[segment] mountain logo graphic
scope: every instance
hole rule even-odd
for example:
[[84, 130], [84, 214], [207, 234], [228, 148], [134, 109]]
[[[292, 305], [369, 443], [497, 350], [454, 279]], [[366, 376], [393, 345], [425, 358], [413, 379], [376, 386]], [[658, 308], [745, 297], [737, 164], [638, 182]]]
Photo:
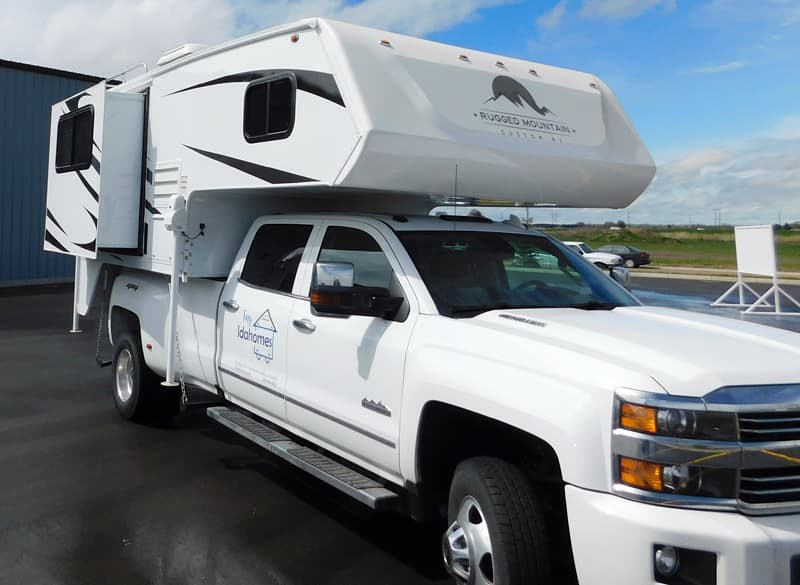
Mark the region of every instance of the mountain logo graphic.
[[484, 103], [491, 101], [497, 101], [500, 97], [504, 97], [509, 101], [519, 107], [523, 107], [526, 104], [540, 115], [545, 117], [547, 114], [556, 115], [551, 109], [545, 106], [539, 106], [532, 95], [529, 90], [518, 81], [508, 76], [496, 76], [492, 83], [492, 88], [493, 96], [487, 99]]

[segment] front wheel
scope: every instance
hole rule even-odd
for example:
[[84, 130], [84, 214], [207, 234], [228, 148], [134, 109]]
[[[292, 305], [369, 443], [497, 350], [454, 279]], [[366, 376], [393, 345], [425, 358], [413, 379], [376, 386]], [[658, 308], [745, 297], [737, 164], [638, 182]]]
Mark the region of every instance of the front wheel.
[[494, 457], [477, 457], [463, 462], [457, 466], [451, 485], [448, 508], [448, 527], [442, 539], [442, 547], [445, 566], [459, 585], [542, 585], [550, 583], [549, 545], [543, 512], [531, 484], [518, 467]]
[[114, 402], [119, 412], [124, 418], [141, 422], [156, 419], [169, 418], [177, 413], [180, 395], [177, 389], [160, 387], [158, 376], [148, 368], [144, 360], [139, 339], [130, 333], [121, 334], [117, 341], [112, 364], [114, 377]]

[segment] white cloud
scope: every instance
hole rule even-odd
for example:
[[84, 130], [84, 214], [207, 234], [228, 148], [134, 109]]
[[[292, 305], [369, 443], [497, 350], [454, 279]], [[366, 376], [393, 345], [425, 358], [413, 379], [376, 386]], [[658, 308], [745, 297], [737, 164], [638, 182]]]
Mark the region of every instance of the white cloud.
[[795, 116], [790, 116], [778, 122], [769, 134], [770, 137], [785, 140], [800, 140], [800, 115]]
[[661, 170], [661, 174], [671, 176], [697, 172], [708, 167], [712, 167], [729, 160], [731, 154], [723, 150], [716, 149], [714, 150], [705, 150], [689, 153], [671, 161]]
[[695, 223], [713, 223], [713, 209], [723, 209], [723, 222], [735, 224], [776, 222], [779, 211], [784, 221], [800, 221], [800, 134], [793, 139], [781, 139], [773, 137], [752, 138], [721, 149], [689, 152], [675, 159], [659, 164], [656, 179], [640, 199], [625, 210], [595, 213], [604, 218], [625, 219], [629, 211], [635, 223], [687, 223], [690, 215]]
[[657, 7], [661, 7], [666, 12], [671, 12], [677, 5], [677, 0], [585, 0], [579, 12], [580, 16], [588, 19], [611, 20], [621, 20], [639, 17], [646, 12]]
[[512, 0], [366, 0], [354, 3], [343, 0], [109, 0], [33, 0], [4, 4], [0, 27], [0, 56], [6, 59], [100, 75], [109, 75], [141, 62], [154, 63], [163, 52], [186, 42], [214, 44], [271, 26], [311, 16], [324, 16], [415, 35], [423, 35], [450, 28], [475, 17], [480, 9], [505, 4]]
[[538, 18], [536, 22], [540, 28], [549, 29], [557, 28], [561, 22], [566, 12], [567, 4], [566, 0], [561, 0], [550, 10]]
[[684, 73], [701, 75], [716, 74], [737, 70], [743, 68], [746, 64], [742, 61], [732, 61], [724, 64], [709, 66], [703, 66], [694, 68], [684, 71]]
[[[634, 224], [661, 224], [714, 223], [714, 209], [721, 209], [723, 223], [738, 225], [777, 222], [779, 214], [783, 222], [800, 221], [800, 115], [785, 119], [786, 125], [795, 121], [797, 134], [780, 134], [775, 132], [718, 148], [690, 151], [667, 158], [657, 156], [657, 174], [649, 188], [628, 208], [618, 210], [600, 209], [544, 209], [532, 208], [528, 210], [535, 222], [594, 223], [631, 219]], [[525, 217], [525, 209], [486, 209], [487, 215], [497, 219], [506, 218], [510, 212]]]

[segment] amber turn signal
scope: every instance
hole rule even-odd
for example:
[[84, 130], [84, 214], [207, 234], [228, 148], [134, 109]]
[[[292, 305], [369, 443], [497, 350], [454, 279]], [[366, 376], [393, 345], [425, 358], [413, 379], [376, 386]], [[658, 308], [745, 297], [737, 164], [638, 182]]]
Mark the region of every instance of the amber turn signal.
[[626, 429], [640, 431], [652, 434], [655, 434], [657, 430], [657, 410], [654, 408], [624, 403], [622, 405], [620, 413], [620, 426]]
[[619, 466], [620, 479], [623, 484], [642, 489], [659, 492], [663, 490], [662, 465], [637, 460], [625, 457], [620, 457]]

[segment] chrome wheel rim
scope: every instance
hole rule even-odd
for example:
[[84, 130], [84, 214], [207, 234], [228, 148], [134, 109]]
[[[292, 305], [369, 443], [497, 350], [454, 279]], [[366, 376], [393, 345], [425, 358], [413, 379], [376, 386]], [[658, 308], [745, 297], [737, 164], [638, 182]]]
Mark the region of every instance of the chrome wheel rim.
[[122, 403], [126, 403], [131, 397], [133, 392], [134, 374], [133, 358], [128, 348], [123, 348], [120, 352], [117, 358], [116, 369], [116, 393], [119, 399]]
[[442, 550], [444, 562], [448, 571], [459, 583], [473, 585], [490, 585], [494, 583], [494, 570], [492, 545], [486, 518], [478, 502], [471, 496], [466, 496], [462, 501], [456, 518], [445, 533], [442, 539]]

